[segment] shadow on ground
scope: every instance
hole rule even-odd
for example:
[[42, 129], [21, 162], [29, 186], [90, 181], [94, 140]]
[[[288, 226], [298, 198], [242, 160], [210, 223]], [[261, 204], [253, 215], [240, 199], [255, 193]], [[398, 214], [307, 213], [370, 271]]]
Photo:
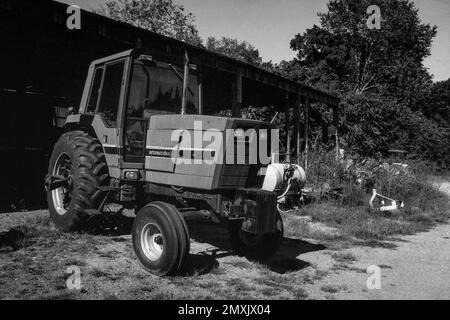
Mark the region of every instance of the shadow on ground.
[[[266, 267], [275, 272], [282, 274], [300, 270], [310, 266], [310, 264], [298, 258], [299, 255], [307, 253], [327, 249], [324, 245], [312, 243], [298, 239], [290, 238], [284, 238], [280, 248], [276, 255], [272, 258], [262, 263]], [[189, 223], [190, 237], [198, 242], [210, 244], [218, 249], [203, 251], [201, 254], [209, 257], [210, 262], [222, 257], [234, 255], [231, 248], [228, 233], [226, 229], [223, 225], [212, 223]]]
[[327, 249], [327, 247], [321, 244], [317, 244], [302, 240], [293, 238], [283, 238], [283, 240], [279, 250], [275, 256], [269, 261], [267, 266], [273, 271], [282, 274], [300, 270], [310, 266], [310, 263], [297, 258], [299, 256], [306, 253], [318, 251]]
[[211, 270], [215, 269], [219, 267], [219, 262], [217, 261], [217, 257], [216, 253], [209, 254], [205, 252], [202, 252], [197, 254], [190, 254], [188, 260], [187, 264], [183, 270], [182, 275], [187, 276], [200, 275], [207, 274], [211, 272]]
[[[197, 274], [205, 274], [210, 272], [218, 267], [219, 263], [217, 259], [234, 255], [230, 243], [228, 232], [225, 226], [211, 222], [188, 222], [190, 237], [197, 242], [209, 245], [211, 248], [202, 251], [194, 254], [190, 254], [188, 262], [184, 272], [186, 276]], [[297, 257], [302, 254], [327, 249], [324, 245], [312, 243], [298, 239], [290, 238], [284, 238], [280, 248], [276, 255], [262, 264], [273, 271], [281, 274], [301, 270], [311, 265]], [[121, 212], [114, 213], [110, 212], [106, 212], [101, 214], [95, 215], [86, 223], [83, 229], [88, 234], [114, 237], [113, 240], [121, 241], [120, 236], [131, 234], [131, 230], [134, 217], [125, 215]]]
[[118, 212], [104, 212], [100, 214], [96, 214], [91, 217], [83, 226], [83, 232], [93, 235], [110, 236], [115, 236], [130, 235], [134, 218], [135, 217], [124, 215], [121, 210]]
[[19, 226], [18, 228], [12, 228], [6, 232], [4, 232], [0, 233], [0, 253], [4, 252], [8, 252], [15, 251], [19, 249], [23, 246], [25, 235], [23, 231], [22, 231]]

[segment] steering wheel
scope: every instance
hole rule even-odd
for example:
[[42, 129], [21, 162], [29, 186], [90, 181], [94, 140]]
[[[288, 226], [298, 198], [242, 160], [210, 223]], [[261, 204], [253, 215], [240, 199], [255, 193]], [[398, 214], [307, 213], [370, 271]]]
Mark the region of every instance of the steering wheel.
[[128, 147], [131, 149], [139, 149], [139, 147], [135, 140], [131, 139], [130, 134], [126, 132], [125, 131], [125, 135], [124, 135], [127, 142]]

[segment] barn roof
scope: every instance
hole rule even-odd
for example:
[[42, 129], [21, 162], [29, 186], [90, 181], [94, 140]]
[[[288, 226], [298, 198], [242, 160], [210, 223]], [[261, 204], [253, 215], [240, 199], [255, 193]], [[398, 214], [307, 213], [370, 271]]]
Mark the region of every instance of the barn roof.
[[[326, 103], [336, 107], [339, 103], [339, 99], [335, 96], [307, 85], [293, 81], [278, 74], [273, 73], [245, 62], [231, 58], [221, 54], [209, 51], [204, 48], [197, 46], [147, 30], [88, 11], [82, 9], [82, 20], [84, 18], [98, 24], [100, 31], [107, 37], [115, 37], [116, 40], [123, 41], [139, 46], [148, 41], [154, 41], [178, 47], [186, 48], [189, 53], [194, 53], [197, 57], [198, 63], [230, 72], [235, 73], [240, 72], [242, 76], [263, 83], [291, 92], [298, 93], [302, 96], [307, 97], [314, 101]], [[68, 5], [56, 1], [48, 0], [39, 0], [42, 1], [51, 2], [55, 7], [59, 7], [65, 9]], [[108, 32], [110, 27], [113, 30], [121, 29], [116, 33]]]

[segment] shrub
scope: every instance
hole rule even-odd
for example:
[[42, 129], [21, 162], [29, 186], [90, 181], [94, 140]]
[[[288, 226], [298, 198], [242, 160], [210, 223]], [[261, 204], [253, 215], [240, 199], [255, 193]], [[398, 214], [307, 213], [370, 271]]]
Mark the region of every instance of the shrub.
[[[379, 240], [396, 235], [403, 235], [425, 230], [436, 223], [446, 221], [450, 216], [450, 205], [449, 198], [433, 186], [429, 179], [434, 172], [434, 168], [424, 161], [408, 160], [407, 167], [392, 165], [393, 159], [376, 160], [372, 159], [362, 159], [354, 156], [337, 162], [334, 151], [318, 146], [312, 146], [310, 154], [307, 175], [307, 183], [320, 190], [339, 190], [341, 196], [334, 200], [329, 197], [322, 197], [313, 204], [300, 208], [299, 214], [309, 214], [314, 221], [323, 223], [341, 230], [344, 235], [366, 240], [374, 239]], [[380, 193], [393, 199], [405, 201], [405, 208], [395, 213], [383, 213], [369, 210], [369, 201], [373, 187]]]
[[342, 135], [348, 146], [352, 151], [366, 157], [378, 157], [387, 156], [389, 149], [396, 148], [408, 151], [412, 159], [432, 161], [443, 167], [448, 167], [450, 163], [450, 128], [428, 118], [419, 111], [415, 111], [406, 105], [392, 100], [366, 95], [349, 95], [342, 100], [341, 108], [344, 112], [345, 117], [342, 128]]

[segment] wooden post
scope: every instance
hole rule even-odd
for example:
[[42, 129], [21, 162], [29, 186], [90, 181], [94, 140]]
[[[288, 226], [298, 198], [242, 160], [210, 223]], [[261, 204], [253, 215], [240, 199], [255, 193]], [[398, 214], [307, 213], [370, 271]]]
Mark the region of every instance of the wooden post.
[[338, 106], [333, 106], [333, 119], [335, 130], [335, 140], [336, 156], [336, 160], [339, 160], [339, 110]]
[[284, 100], [285, 108], [285, 122], [286, 142], [286, 153], [285, 160], [286, 162], [290, 162], [291, 148], [291, 141], [290, 134], [291, 136], [290, 123], [290, 117], [289, 113], [290, 109], [289, 102], [289, 92], [286, 91], [285, 94]]
[[187, 97], [189, 80], [189, 57], [187, 51], [185, 51], [184, 65], [183, 90], [182, 106], [181, 110], [181, 114], [184, 115], [186, 114]]
[[236, 74], [236, 78], [234, 82], [233, 83], [233, 98], [232, 113], [234, 117], [241, 117], [242, 97], [242, 70], [238, 69]]
[[198, 73], [198, 110], [198, 114], [203, 115], [204, 112], [203, 107], [203, 78], [201, 73]]
[[301, 145], [300, 122], [300, 118], [301, 98], [300, 93], [297, 93], [294, 108], [294, 140], [296, 152], [296, 156], [297, 164], [300, 165]]
[[306, 97], [306, 99], [304, 107], [304, 117], [305, 121], [304, 136], [305, 141], [304, 160], [304, 167], [305, 171], [307, 170], [308, 166], [308, 155], [309, 147], [308, 142], [309, 122], [309, 112], [310, 104], [309, 97]]

